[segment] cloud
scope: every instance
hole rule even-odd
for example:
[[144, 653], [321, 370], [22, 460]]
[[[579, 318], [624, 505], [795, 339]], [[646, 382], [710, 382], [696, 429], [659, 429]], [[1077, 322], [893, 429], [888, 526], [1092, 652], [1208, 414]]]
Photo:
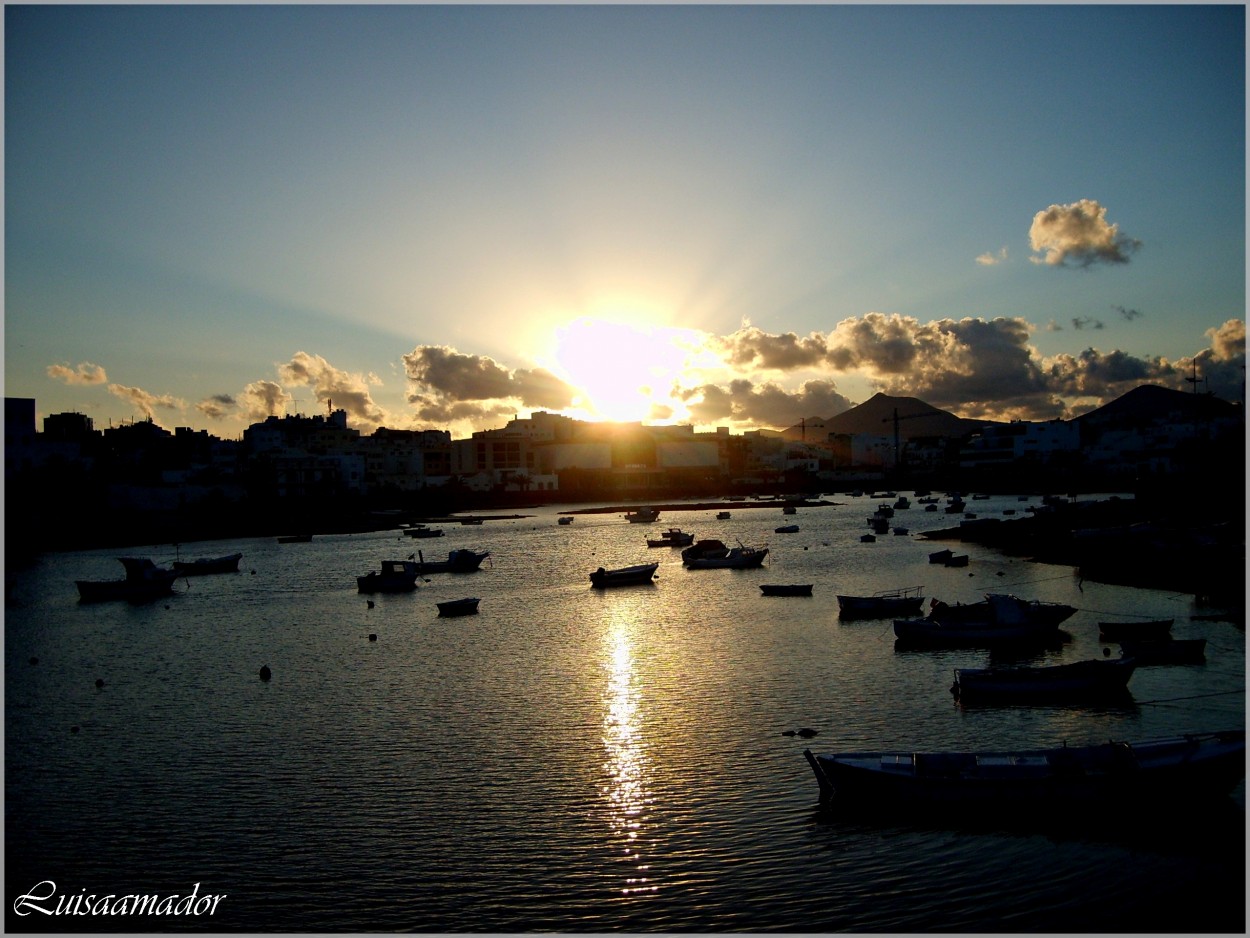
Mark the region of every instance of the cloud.
[[334, 367], [322, 356], [299, 351], [288, 362], [278, 366], [280, 382], [288, 386], [307, 386], [313, 390], [316, 400], [329, 408], [342, 409], [349, 415], [350, 423], [365, 432], [387, 425], [388, 417], [386, 411], [373, 401], [368, 386], [382, 383], [375, 375], [362, 376]]
[[1183, 359], [1177, 363], [1177, 371], [1185, 378], [1192, 378], [1196, 374], [1200, 384], [1199, 390], [1208, 391], [1226, 400], [1244, 400], [1245, 382], [1245, 323], [1240, 320], [1229, 320], [1220, 326], [1207, 330], [1206, 335], [1211, 339], [1211, 346], [1199, 352], [1191, 359]]
[[984, 253], [976, 257], [976, 263], [983, 266], [993, 266], [1002, 263], [1007, 259], [1008, 253], [1008, 249], [1004, 245], [997, 253], [989, 252]]
[[285, 414], [288, 395], [279, 384], [266, 380], [259, 380], [248, 384], [239, 396], [238, 405], [245, 415], [249, 423], [263, 422], [267, 417]]
[[180, 410], [185, 409], [186, 405], [184, 401], [170, 395], [155, 395], [136, 387], [130, 387], [115, 383], [108, 385], [107, 392], [129, 403], [140, 410], [146, 418], [154, 420], [157, 409], [174, 410]]
[[68, 385], [97, 385], [106, 383], [108, 379], [104, 367], [88, 362], [80, 362], [76, 368], [71, 368], [66, 365], [56, 364], [47, 366], [46, 373], [49, 377], [62, 381]]
[[1104, 322], [1090, 317], [1074, 317], [1071, 321], [1074, 328], [1079, 331], [1088, 328], [1098, 330], [1104, 329]]
[[792, 333], [770, 335], [753, 326], [747, 325], [728, 336], [714, 338], [711, 343], [714, 349], [732, 365], [738, 367], [755, 367], [785, 371], [818, 366], [824, 362], [828, 351], [824, 338], [816, 332], [803, 339]]
[[689, 388], [674, 388], [673, 396], [684, 402], [695, 422], [701, 425], [723, 423], [780, 428], [792, 426], [807, 416], [833, 416], [850, 408], [852, 403], [837, 390], [832, 380], [814, 380], [806, 382], [796, 391], [789, 391], [772, 382], [757, 384], [745, 378], [731, 380], [728, 385], [706, 384]]
[[[576, 392], [573, 387], [545, 369], [508, 369], [488, 357], [464, 354], [446, 346], [420, 346], [402, 356], [407, 378], [415, 386], [408, 400], [429, 412], [435, 412], [439, 407], [452, 408], [456, 405], [474, 405], [482, 415], [495, 413], [501, 409], [495, 405], [483, 406], [484, 402], [512, 402], [527, 407], [558, 410], [572, 406]], [[457, 412], [461, 419], [469, 419], [463, 414], [475, 407], [461, 407]], [[504, 413], [512, 413], [515, 405], [501, 406]]]
[[223, 419], [231, 414], [238, 403], [234, 397], [228, 394], [217, 394], [209, 397], [195, 404], [195, 409], [210, 419], [217, 420]]
[[1034, 252], [1043, 252], [1043, 256], [1030, 258], [1036, 263], [1044, 263], [1051, 266], [1065, 266], [1070, 260], [1075, 266], [1088, 267], [1096, 263], [1127, 263], [1130, 255], [1141, 246], [1140, 242], [1120, 233], [1117, 225], [1106, 221], [1106, 209], [1095, 200], [1083, 199], [1067, 205], [1053, 204], [1046, 209], [1035, 214], [1030, 229], [1030, 242]]

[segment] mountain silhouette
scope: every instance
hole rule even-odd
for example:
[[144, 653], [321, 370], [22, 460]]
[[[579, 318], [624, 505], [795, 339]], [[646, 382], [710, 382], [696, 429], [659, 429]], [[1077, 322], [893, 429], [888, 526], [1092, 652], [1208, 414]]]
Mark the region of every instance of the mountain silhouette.
[[1115, 400], [1075, 418], [1083, 429], [1099, 429], [1144, 426], [1162, 418], [1167, 418], [1180, 422], [1192, 422], [1234, 416], [1237, 411], [1237, 405], [1213, 396], [1172, 389], [1157, 385], [1140, 385]]
[[961, 437], [993, 422], [963, 418], [932, 406], [914, 397], [898, 397], [877, 393], [872, 398], [831, 418], [809, 417], [800, 424], [784, 429], [781, 435], [788, 440], [824, 440], [829, 433], [864, 434], [892, 436], [894, 432], [894, 417], [897, 412], [900, 439], [906, 440], [916, 437]]

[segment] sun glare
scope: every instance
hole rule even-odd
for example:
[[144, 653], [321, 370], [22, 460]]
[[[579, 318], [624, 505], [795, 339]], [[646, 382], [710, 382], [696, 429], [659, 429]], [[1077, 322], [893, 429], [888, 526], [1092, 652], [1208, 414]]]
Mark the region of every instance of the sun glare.
[[583, 394], [574, 407], [589, 420], [640, 421], [652, 418], [654, 404], [672, 406], [669, 391], [674, 380], [682, 374], [687, 354], [678, 341], [684, 330], [642, 325], [596, 317], [578, 319], [555, 329], [554, 360], [562, 375]]

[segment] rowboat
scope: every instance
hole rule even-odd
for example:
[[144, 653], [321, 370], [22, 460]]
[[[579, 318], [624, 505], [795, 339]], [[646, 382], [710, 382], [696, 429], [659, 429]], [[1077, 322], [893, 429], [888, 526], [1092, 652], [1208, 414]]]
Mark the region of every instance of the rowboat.
[[1138, 665], [1187, 664], [1201, 663], [1205, 661], [1205, 649], [1207, 641], [1204, 637], [1195, 639], [1159, 639], [1137, 640], [1124, 639], [1119, 642], [1122, 656], [1135, 660]]
[[1098, 622], [1100, 638], [1105, 641], [1117, 641], [1124, 638], [1141, 640], [1160, 639], [1169, 638], [1174, 619], [1127, 622]]
[[1227, 795], [1245, 775], [1245, 730], [1189, 734], [1135, 742], [1111, 741], [1055, 748], [970, 752], [869, 751], [815, 755], [809, 749], [803, 752], [817, 779], [822, 803], [833, 798], [870, 801], [894, 805], [967, 806], [981, 812], [994, 805], [1035, 808], [1042, 806], [1112, 805], [1120, 811], [1129, 803], [1153, 804], [1153, 812], [1169, 805], [1184, 810], [1180, 798]]
[[760, 584], [759, 588], [764, 596], [812, 596], [813, 584]]
[[1138, 664], [1133, 658], [1123, 657], [1119, 659], [1093, 659], [1058, 665], [1030, 667], [964, 668], [954, 669], [955, 679], [950, 691], [959, 702], [1063, 701], [1108, 698], [1125, 695], [1128, 682]]
[[172, 561], [172, 567], [179, 576], [205, 575], [238, 571], [238, 565], [243, 553], [235, 553], [230, 555], [214, 558], [202, 558], [192, 561]]
[[913, 615], [920, 612], [924, 599], [921, 586], [879, 591], [869, 596], [845, 595], [837, 595], [840, 618], [868, 618]]
[[436, 604], [440, 617], [450, 617], [476, 614], [478, 610], [479, 598], [466, 597], [461, 599], [441, 602]]
[[648, 584], [652, 581], [659, 563], [648, 563], [607, 570], [601, 567], [589, 575], [592, 586], [603, 587]]

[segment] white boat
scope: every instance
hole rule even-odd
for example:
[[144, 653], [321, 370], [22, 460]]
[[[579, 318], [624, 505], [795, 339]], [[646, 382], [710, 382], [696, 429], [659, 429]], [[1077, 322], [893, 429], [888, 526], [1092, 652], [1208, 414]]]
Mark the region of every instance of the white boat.
[[896, 807], [915, 806], [968, 807], [979, 814], [996, 807], [1035, 809], [1051, 807], [1068, 808], [1079, 805], [1123, 810], [1130, 805], [1148, 806], [1155, 813], [1163, 806], [1183, 810], [1192, 803], [1178, 799], [1226, 796], [1245, 775], [1245, 730], [1220, 731], [1133, 742], [1112, 741], [1038, 749], [957, 752], [889, 751], [843, 752], [817, 756], [807, 749], [803, 752], [817, 779], [822, 803], [834, 799], [862, 800]]
[[683, 552], [684, 564], [690, 569], [747, 569], [761, 567], [769, 552], [769, 548], [757, 548], [742, 545], [727, 549], [722, 555], [714, 552], [686, 559]]
[[659, 563], [648, 563], [613, 569], [607, 569], [600, 567], [589, 575], [591, 584], [596, 587], [605, 587], [648, 584], [652, 582]]

